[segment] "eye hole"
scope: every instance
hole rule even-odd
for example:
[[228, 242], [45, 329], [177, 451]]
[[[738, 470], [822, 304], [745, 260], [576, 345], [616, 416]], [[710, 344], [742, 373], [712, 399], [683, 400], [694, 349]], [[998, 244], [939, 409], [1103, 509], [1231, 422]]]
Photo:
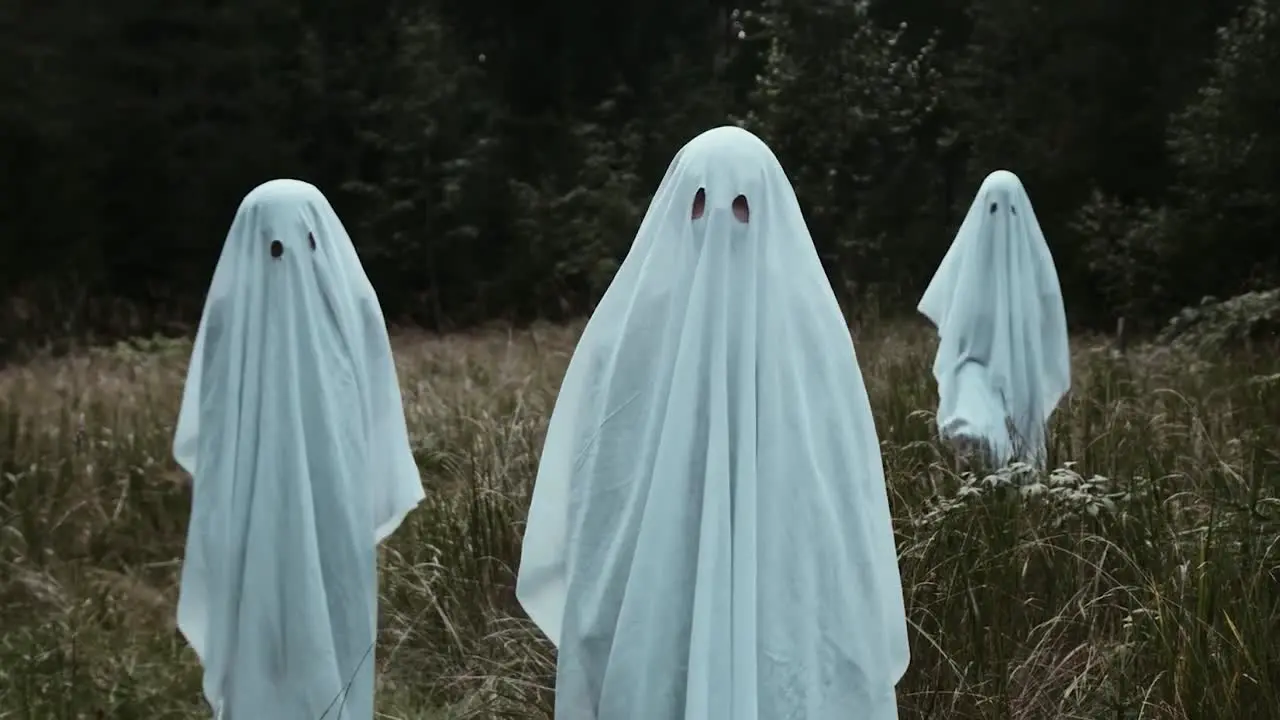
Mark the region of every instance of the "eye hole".
[[283, 255], [284, 247], [282, 243], [278, 240], [272, 240], [270, 247], [270, 253], [272, 258], [278, 259]]
[[1010, 205], [1009, 209], [1011, 214], [1015, 216], [1017, 215], [1016, 206]]
[[691, 212], [691, 219], [700, 219], [705, 213], [706, 198], [705, 189], [701, 188], [696, 193], [693, 202]]
[[739, 195], [733, 200], [732, 207], [734, 216], [739, 222], [746, 223], [749, 221], [750, 210], [747, 198], [743, 195]]
[[998, 203], [994, 202], [990, 204], [990, 211], [989, 209], [990, 214], [995, 214], [997, 211], [998, 207]]
[[316, 242], [313, 233], [309, 232], [308, 235], [308, 240], [310, 248], [312, 251], [316, 250]]

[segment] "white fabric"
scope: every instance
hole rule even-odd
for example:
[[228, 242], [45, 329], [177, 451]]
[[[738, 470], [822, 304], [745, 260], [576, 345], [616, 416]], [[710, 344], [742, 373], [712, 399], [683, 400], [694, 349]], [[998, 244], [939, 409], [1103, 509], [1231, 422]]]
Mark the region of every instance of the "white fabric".
[[1015, 174], [1002, 170], [991, 173], [983, 182], [951, 246], [917, 307], [938, 328], [939, 344], [933, 367], [939, 395], [937, 422], [942, 436], [974, 440], [987, 445], [992, 461], [1002, 465], [1015, 458], [1039, 464], [1045, 461], [1045, 427], [1051, 414], [1070, 387], [1070, 357], [1064, 304], [1054, 262], [1025, 190]]
[[[193, 478], [193, 501], [178, 606], [178, 626], [203, 663], [205, 697], [224, 720], [284, 719], [371, 720], [373, 712], [373, 650], [376, 628], [376, 547], [423, 497], [422, 484], [410, 450], [391, 350], [380, 306], [343, 226], [322, 194], [308, 183], [276, 179], [252, 190], [238, 209], [216, 269], [193, 350], [174, 440], [174, 458]], [[284, 251], [277, 259], [270, 254], [273, 240], [280, 242]]]
[[[628, 255], [586, 327], [567, 370], [548, 430], [525, 533], [516, 595], [533, 620], [558, 647], [556, 720], [885, 720], [897, 717], [894, 687], [908, 664], [905, 610], [877, 435], [847, 325], [819, 261], [790, 184], [768, 146], [743, 129], [724, 127], [701, 134], [678, 152], [653, 200]], [[749, 221], [737, 221], [730, 207], [740, 193], [749, 202]], [[699, 188], [705, 189], [705, 214], [691, 221], [691, 206]]]

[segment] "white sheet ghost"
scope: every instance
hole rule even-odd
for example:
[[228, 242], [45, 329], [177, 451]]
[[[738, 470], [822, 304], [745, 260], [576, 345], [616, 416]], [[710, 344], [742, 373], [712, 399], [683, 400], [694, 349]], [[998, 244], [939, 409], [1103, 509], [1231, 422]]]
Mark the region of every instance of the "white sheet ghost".
[[938, 328], [939, 344], [933, 367], [939, 395], [937, 422], [943, 437], [968, 439], [985, 444], [992, 462], [1002, 465], [1016, 458], [1042, 465], [1045, 460], [1045, 427], [1051, 414], [1070, 387], [1070, 358], [1064, 305], [1054, 262], [1025, 190], [1015, 174], [1002, 170], [991, 173], [983, 182], [951, 246], [917, 307]]
[[272, 180], [251, 191], [239, 207], [218, 262], [194, 346], [174, 441], [175, 460], [193, 476], [193, 504], [181, 581], [177, 624], [203, 664], [205, 696], [221, 720], [368, 720], [372, 719], [377, 596], [376, 547], [424, 497], [421, 481], [410, 450], [390, 344], [379, 304], [346, 232], [327, 200], [315, 187], [295, 180]]
[[895, 687], [909, 662], [903, 597], [877, 435], [849, 331], [813, 246], [792, 188], [768, 146], [743, 129], [724, 127], [703, 133], [678, 152], [667, 171], [629, 252], [578, 342], [553, 412], [531, 501], [516, 594], [531, 618], [558, 647], [556, 720], [884, 720], [897, 717]]

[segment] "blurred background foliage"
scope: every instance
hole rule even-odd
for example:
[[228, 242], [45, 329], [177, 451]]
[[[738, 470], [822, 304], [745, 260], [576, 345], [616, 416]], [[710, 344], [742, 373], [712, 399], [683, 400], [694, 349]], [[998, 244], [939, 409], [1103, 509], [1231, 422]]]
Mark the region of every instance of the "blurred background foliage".
[[0, 357], [25, 347], [190, 329], [236, 206], [247, 190], [270, 177], [297, 177], [321, 186], [345, 220], [391, 320], [446, 330], [497, 320], [559, 319], [587, 312], [612, 275], [673, 152], [701, 130], [725, 123], [743, 124], [771, 144], [792, 179], [832, 282], [854, 314], [911, 312], [985, 173], [1004, 167], [1023, 177], [1056, 257], [1073, 325], [1105, 329], [1123, 315], [1133, 327], [1157, 328], [1184, 307], [1280, 286], [1280, 123], [1280, 0], [1171, 0], [1158, 8], [1135, 0], [694, 0], [515, 2], [511, 0], [260, 0], [254, 3], [129, 1], [95, 5], [62, 1], [0, 0], [0, 154]]

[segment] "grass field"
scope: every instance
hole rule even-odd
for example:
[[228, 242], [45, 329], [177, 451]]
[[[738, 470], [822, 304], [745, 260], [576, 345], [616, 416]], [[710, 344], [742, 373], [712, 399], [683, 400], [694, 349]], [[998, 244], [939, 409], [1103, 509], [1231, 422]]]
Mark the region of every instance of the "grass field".
[[[931, 338], [922, 327], [860, 332], [857, 344], [883, 443], [913, 636], [913, 663], [899, 689], [903, 719], [1263, 720], [1280, 712], [1280, 358], [1208, 358], [1138, 348], [1122, 360], [1082, 342], [1076, 351], [1074, 389], [1057, 413], [1050, 475], [1009, 472], [979, 478], [958, 475], [954, 456], [932, 438]], [[188, 350], [179, 343], [124, 347], [0, 370], [0, 719], [201, 719], [200, 671], [173, 625], [177, 578], [189, 505], [188, 479], [172, 464], [169, 449]], [[406, 411], [429, 498], [383, 549], [379, 718], [547, 718], [552, 655], [515, 605], [511, 588], [522, 519], [546, 422], [576, 329], [545, 327], [520, 333], [496, 331], [448, 338], [401, 336], [396, 340]]]

